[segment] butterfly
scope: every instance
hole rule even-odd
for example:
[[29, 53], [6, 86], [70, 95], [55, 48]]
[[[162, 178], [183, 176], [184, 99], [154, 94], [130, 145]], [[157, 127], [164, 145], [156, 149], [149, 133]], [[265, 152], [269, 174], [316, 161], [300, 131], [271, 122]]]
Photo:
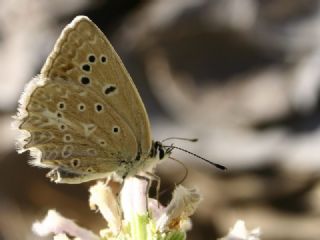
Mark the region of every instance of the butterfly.
[[31, 164], [36, 166], [52, 169], [47, 175], [55, 183], [80, 183], [96, 179], [109, 177], [115, 175], [124, 179], [129, 176], [134, 176], [141, 171], [149, 171], [161, 160], [169, 156], [174, 147], [170, 146], [164, 146], [161, 142], [152, 140], [149, 120], [145, 107], [137, 90], [130, 76], [116, 52], [101, 30], [86, 16], [78, 16], [70, 24], [65, 27], [41, 70], [40, 74], [31, 80], [27, 85], [19, 101], [20, 105], [16, 117], [16, 125], [21, 134], [17, 141], [18, 152], [23, 152], [29, 150], [32, 157]]

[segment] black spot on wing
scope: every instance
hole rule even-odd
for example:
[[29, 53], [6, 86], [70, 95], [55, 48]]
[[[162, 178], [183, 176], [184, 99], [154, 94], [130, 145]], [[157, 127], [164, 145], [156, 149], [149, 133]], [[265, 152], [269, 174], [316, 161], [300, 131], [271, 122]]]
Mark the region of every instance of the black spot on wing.
[[111, 87], [107, 87], [105, 90], [105, 94], [107, 95], [115, 91], [116, 89], [116, 87], [114, 86], [109, 86]]

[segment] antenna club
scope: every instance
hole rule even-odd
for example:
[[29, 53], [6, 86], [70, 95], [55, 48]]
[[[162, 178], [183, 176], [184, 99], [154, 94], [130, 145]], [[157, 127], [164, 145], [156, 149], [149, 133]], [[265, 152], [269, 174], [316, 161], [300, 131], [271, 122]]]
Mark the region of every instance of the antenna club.
[[171, 150], [173, 149], [177, 149], [187, 153], [196, 157], [212, 165], [221, 170], [226, 170], [228, 169], [224, 166], [214, 162], [210, 161], [207, 159], [189, 151], [182, 148], [171, 145], [172, 146], [161, 145], [164, 147], [172, 149]]
[[197, 142], [198, 140], [198, 138], [191, 138], [177, 137], [170, 137], [166, 138], [161, 141], [162, 143], [169, 140], [179, 140], [193, 142]]
[[224, 166], [219, 164], [215, 164], [215, 166], [219, 169], [223, 170], [224, 171], [228, 170], [228, 168]]

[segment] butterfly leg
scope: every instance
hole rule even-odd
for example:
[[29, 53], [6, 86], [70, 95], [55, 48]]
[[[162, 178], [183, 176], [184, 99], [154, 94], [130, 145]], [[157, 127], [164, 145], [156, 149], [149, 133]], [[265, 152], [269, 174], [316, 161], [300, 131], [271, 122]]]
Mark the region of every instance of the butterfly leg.
[[155, 174], [150, 172], [146, 172], [147, 175], [151, 177], [149, 178], [155, 181], [156, 181], [156, 199], [158, 203], [158, 207], [159, 205], [159, 196], [160, 188], [161, 180], [159, 176], [155, 175]]

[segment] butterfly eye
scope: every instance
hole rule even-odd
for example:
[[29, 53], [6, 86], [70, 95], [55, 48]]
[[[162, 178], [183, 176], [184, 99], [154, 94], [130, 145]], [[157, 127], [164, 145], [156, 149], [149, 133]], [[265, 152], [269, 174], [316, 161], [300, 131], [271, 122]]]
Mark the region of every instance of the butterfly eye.
[[78, 168], [80, 165], [80, 160], [78, 159], [72, 159], [70, 163], [71, 167], [76, 168]]

